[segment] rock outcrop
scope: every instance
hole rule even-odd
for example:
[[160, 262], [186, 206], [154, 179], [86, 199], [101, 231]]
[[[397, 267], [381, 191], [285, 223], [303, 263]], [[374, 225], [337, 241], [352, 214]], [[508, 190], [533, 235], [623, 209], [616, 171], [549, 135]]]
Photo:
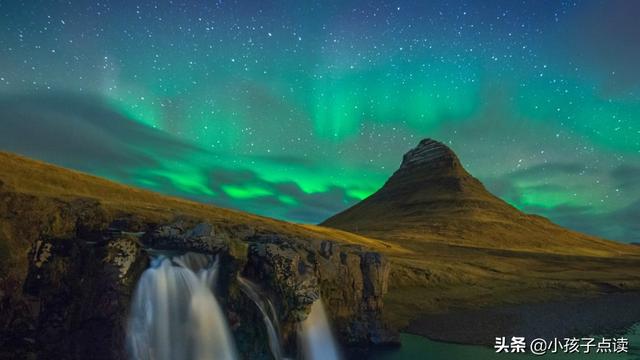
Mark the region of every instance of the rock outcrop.
[[283, 342], [288, 353], [295, 354], [297, 324], [305, 319], [313, 302], [323, 296], [330, 311], [340, 342], [349, 348], [396, 341], [395, 334], [387, 330], [381, 319], [382, 299], [386, 291], [389, 266], [384, 257], [359, 247], [326, 240], [268, 231], [251, 225], [233, 224], [216, 224], [206, 219], [181, 214], [168, 220], [150, 221], [134, 214], [109, 212], [100, 202], [87, 199], [52, 199], [17, 193], [5, 188], [0, 192], [2, 225], [13, 241], [16, 234], [22, 234], [22, 249], [14, 246], [12, 250], [25, 252], [24, 271], [13, 270], [10, 281], [3, 279], [3, 290], [13, 283], [11, 291], [2, 291], [2, 319], [0, 358], [30, 358], [85, 359], [89, 358], [126, 359], [125, 338], [126, 320], [133, 290], [140, 275], [148, 267], [150, 256], [159, 251], [183, 252], [192, 251], [217, 255], [222, 259], [217, 292], [237, 339], [240, 353], [248, 358], [270, 358], [265, 329], [261, 328], [262, 319], [255, 305], [238, 287], [236, 277], [240, 274], [257, 283], [275, 304], [282, 327]]
[[362, 348], [374, 345], [396, 343], [396, 335], [394, 331], [385, 326], [382, 320], [383, 297], [387, 291], [390, 263], [381, 255], [356, 246], [345, 246], [326, 240], [315, 240], [305, 241], [274, 235], [261, 235], [250, 238], [249, 256], [243, 273], [262, 285], [275, 301], [280, 313], [285, 314], [284, 338], [286, 343], [292, 345], [292, 326], [305, 318], [311, 304], [321, 297], [332, 315], [332, 320], [340, 338], [343, 343]]
[[34, 318], [33, 339], [36, 353], [42, 358], [62, 358], [84, 359], [100, 357], [114, 359], [123, 359], [122, 349], [125, 345], [123, 336], [129, 305], [129, 300], [138, 277], [147, 265], [147, 260], [135, 238], [122, 236], [103, 243], [92, 243], [80, 238], [56, 239], [43, 239], [37, 240], [30, 255], [30, 266], [24, 288], [28, 300], [38, 307], [38, 311]]

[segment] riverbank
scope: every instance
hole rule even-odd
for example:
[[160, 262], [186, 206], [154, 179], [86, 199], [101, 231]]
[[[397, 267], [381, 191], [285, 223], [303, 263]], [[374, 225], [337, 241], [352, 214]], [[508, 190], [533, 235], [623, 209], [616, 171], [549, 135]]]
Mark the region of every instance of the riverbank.
[[411, 322], [404, 332], [426, 337], [433, 340], [462, 344], [485, 345], [494, 345], [496, 337], [522, 336], [528, 339], [539, 338], [551, 338], [578, 337], [593, 334], [609, 334], [622, 333], [640, 321], [640, 292], [621, 292], [586, 298], [516, 305], [474, 310], [451, 311], [446, 313], [421, 316]]
[[574, 353], [568, 354], [563, 352], [547, 353], [541, 357], [530, 353], [497, 353], [493, 347], [476, 345], [466, 345], [435, 341], [421, 336], [405, 333], [401, 335], [402, 346], [394, 349], [379, 349], [367, 355], [367, 359], [376, 360], [410, 360], [426, 358], [430, 360], [463, 360], [467, 359], [480, 360], [531, 360], [535, 359], [556, 360], [568, 360], [579, 359], [583, 356], [591, 360], [640, 360], [640, 323], [624, 335], [629, 341], [629, 353], [599, 353], [591, 352], [587, 355]]

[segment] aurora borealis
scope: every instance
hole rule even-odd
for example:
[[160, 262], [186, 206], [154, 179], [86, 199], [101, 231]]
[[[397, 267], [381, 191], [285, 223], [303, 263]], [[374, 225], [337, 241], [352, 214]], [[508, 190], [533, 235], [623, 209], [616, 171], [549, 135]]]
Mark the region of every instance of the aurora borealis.
[[374, 192], [398, 166], [403, 154], [425, 136], [440, 140], [453, 147], [466, 167], [494, 193], [524, 211], [543, 215], [562, 225], [615, 240], [640, 242], [640, 26], [640, 3], [633, 1], [389, 1], [385, 2], [319, 1], [248, 2], [216, 1], [33, 1], [0, 1], [0, 149], [13, 151], [145, 188], [292, 221], [318, 222]]

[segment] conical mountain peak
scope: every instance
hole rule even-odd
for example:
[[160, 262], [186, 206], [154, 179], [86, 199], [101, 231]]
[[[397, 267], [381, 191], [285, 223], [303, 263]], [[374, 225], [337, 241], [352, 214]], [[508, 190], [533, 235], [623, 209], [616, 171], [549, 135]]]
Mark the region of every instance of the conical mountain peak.
[[366, 199], [348, 209], [327, 219], [322, 225], [379, 236], [387, 236], [397, 232], [404, 234], [413, 231], [429, 233], [433, 236], [446, 238], [465, 234], [478, 223], [506, 223], [510, 221], [520, 221], [525, 215], [487, 191], [483, 184], [466, 171], [455, 153], [447, 145], [432, 139], [425, 139], [404, 155], [400, 168], [394, 173], [380, 189]]
[[442, 167], [454, 167], [459, 165], [459, 161], [456, 155], [449, 147], [442, 143], [432, 139], [428, 138], [420, 141], [416, 147], [410, 150], [403, 156], [403, 160], [400, 169], [403, 169], [419, 167], [429, 167], [433, 168]]
[[455, 152], [442, 142], [427, 138], [420, 141], [418, 145], [404, 154], [402, 162], [398, 169], [389, 179], [381, 191], [394, 191], [395, 195], [401, 193], [406, 195], [427, 190], [432, 192], [429, 197], [434, 196], [439, 197], [448, 193], [463, 191], [476, 190], [484, 191], [484, 187], [463, 168]]
[[565, 253], [580, 248], [586, 253], [606, 253], [611, 247], [610, 243], [565, 229], [542, 217], [525, 214], [489, 192], [480, 181], [466, 171], [455, 153], [447, 145], [432, 139], [422, 139], [419, 144], [404, 155], [400, 167], [379, 190], [360, 202], [324, 221], [321, 225], [354, 232], [385, 240], [394, 241], [418, 251], [423, 251], [425, 244], [441, 243], [483, 248], [492, 248]]

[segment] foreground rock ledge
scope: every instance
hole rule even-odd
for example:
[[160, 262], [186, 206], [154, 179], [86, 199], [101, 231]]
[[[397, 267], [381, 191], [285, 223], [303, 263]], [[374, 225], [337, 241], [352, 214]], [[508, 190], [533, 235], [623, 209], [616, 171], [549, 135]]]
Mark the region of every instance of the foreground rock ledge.
[[397, 335], [383, 324], [381, 316], [390, 268], [389, 262], [381, 255], [356, 246], [340, 244], [327, 240], [298, 238], [294, 236], [261, 232], [249, 227], [218, 227], [201, 219], [180, 217], [163, 224], [148, 223], [130, 215], [111, 219], [102, 211], [98, 202], [83, 202], [81, 206], [70, 204], [60, 221], [69, 223], [69, 229], [52, 236], [50, 230], [35, 234], [28, 256], [28, 271], [23, 286], [24, 294], [11, 296], [12, 320], [2, 329], [3, 355], [34, 356], [41, 358], [81, 359], [92, 358], [125, 359], [125, 331], [130, 299], [138, 278], [148, 266], [151, 250], [193, 251], [217, 255], [221, 258], [220, 279], [216, 291], [226, 313], [241, 355], [248, 358], [270, 358], [266, 333], [258, 309], [239, 289], [235, 280], [238, 274], [249, 278], [261, 286], [273, 301], [280, 317], [285, 351], [295, 355], [296, 347], [295, 331], [297, 323], [306, 317], [314, 300], [322, 297], [333, 321], [334, 330], [340, 342], [349, 349], [361, 349], [374, 345], [397, 344]]

